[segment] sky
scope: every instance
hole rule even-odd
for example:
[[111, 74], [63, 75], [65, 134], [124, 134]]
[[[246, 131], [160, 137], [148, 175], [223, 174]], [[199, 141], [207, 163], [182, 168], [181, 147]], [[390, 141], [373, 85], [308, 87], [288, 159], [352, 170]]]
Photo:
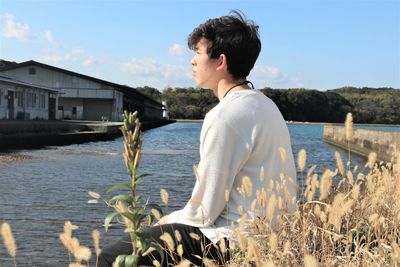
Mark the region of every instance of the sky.
[[400, 88], [400, 0], [245, 0], [239, 1], [219, 0], [215, 1], [181, 0], [96, 0], [0, 0], [0, 59], [18, 62], [33, 60], [108, 81], [133, 87], [150, 86], [162, 90], [168, 87], [195, 87], [190, 61], [194, 53], [187, 48], [187, 37], [195, 27], [209, 19], [229, 14], [231, 10], [238, 9], [258, 25], [262, 44], [262, 51], [248, 79], [252, 81], [256, 88], [303, 88], [325, 90], [346, 86], [389, 87]]

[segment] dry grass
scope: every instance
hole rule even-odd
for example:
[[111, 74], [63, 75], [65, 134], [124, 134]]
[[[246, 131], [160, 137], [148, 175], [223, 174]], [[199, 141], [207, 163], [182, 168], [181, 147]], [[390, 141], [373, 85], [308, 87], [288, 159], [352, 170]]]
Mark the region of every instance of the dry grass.
[[[319, 177], [311, 171], [307, 173], [305, 198], [306, 202], [297, 208], [293, 214], [289, 214], [283, 209], [284, 205], [270, 199], [267, 203], [266, 217], [249, 221], [250, 233], [247, 237], [248, 243], [240, 242], [243, 238], [240, 232], [236, 235], [239, 245], [229, 266], [400, 266], [400, 251], [399, 247], [400, 231], [400, 158], [396, 164], [390, 163], [383, 165], [375, 163], [376, 155], [371, 154], [366, 165], [370, 167], [368, 174], [356, 173], [349, 170], [345, 172], [340, 156], [336, 155], [338, 170], [327, 170]], [[333, 187], [332, 182], [336, 178], [340, 179], [339, 184]], [[274, 210], [274, 217], [271, 219], [270, 210]], [[281, 187], [275, 184], [275, 191]], [[291, 199], [283, 199], [284, 203]], [[271, 201], [275, 207], [270, 207]]]

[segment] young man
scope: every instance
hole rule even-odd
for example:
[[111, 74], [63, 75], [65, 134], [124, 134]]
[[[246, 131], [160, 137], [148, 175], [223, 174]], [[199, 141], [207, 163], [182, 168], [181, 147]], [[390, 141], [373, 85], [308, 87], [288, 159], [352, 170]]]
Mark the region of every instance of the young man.
[[[154, 226], [145, 230], [164, 247], [164, 243], [159, 236], [166, 232], [173, 237], [176, 248], [179, 242], [183, 247], [183, 257], [196, 265], [203, 265], [203, 258], [209, 258], [221, 264], [229, 258], [229, 253], [220, 250], [213, 244], [235, 242], [231, 234], [232, 226], [237, 226], [243, 213], [248, 213], [249, 218], [259, 216], [251, 206], [251, 202], [255, 199], [256, 191], [267, 191], [271, 181], [279, 181], [281, 172], [296, 182], [296, 174], [288, 129], [282, 116], [275, 104], [258, 90], [251, 90], [246, 79], [254, 65], [261, 49], [258, 28], [253, 22], [247, 21], [236, 11], [233, 15], [209, 20], [197, 27], [188, 38], [188, 46], [196, 52], [192, 60], [193, 72], [198, 87], [211, 89], [220, 101], [205, 117], [200, 138], [200, 161], [198, 165], [198, 176], [190, 199], [184, 208], [165, 216]], [[100, 266], [109, 266], [118, 254], [130, 254], [132, 250], [129, 243], [129, 238], [125, 238], [125, 243], [121, 241], [115, 245], [104, 250], [100, 258]], [[247, 177], [251, 184], [253, 196], [244, 195], [239, 189], [242, 185], [243, 177]], [[151, 265], [153, 258], [159, 259], [156, 253], [141, 259], [140, 264]], [[286, 190], [295, 198], [296, 183], [287, 183]], [[279, 152], [283, 148], [286, 152], [286, 159], [282, 161]], [[180, 232], [180, 241], [176, 241], [175, 230]], [[265, 179], [260, 179], [260, 171], [263, 167]], [[175, 260], [167, 255], [169, 264]], [[193, 232], [198, 238], [193, 239]], [[238, 211], [240, 205], [242, 212]], [[293, 204], [289, 209], [293, 209]]]

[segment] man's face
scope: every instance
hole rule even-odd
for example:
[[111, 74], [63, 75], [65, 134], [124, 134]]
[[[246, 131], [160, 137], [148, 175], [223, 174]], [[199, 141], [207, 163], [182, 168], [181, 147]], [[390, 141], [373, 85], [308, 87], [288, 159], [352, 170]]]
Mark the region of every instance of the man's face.
[[193, 69], [193, 75], [195, 79], [197, 86], [202, 88], [215, 89], [217, 85], [218, 81], [216, 75], [216, 69], [219, 64], [217, 59], [210, 59], [207, 53], [207, 48], [208, 40], [202, 37], [197, 44], [195, 50], [195, 54], [191, 61]]

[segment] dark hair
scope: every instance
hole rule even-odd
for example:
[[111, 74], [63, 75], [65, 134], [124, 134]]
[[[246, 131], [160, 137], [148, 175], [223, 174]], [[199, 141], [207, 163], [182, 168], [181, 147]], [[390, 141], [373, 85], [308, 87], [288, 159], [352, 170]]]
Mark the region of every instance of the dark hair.
[[188, 38], [188, 45], [190, 49], [195, 50], [197, 44], [203, 36], [208, 42], [207, 53], [210, 58], [216, 59], [222, 54], [226, 54], [227, 60], [228, 70], [234, 78], [244, 78], [248, 76], [250, 71], [253, 67], [257, 59], [261, 49], [261, 43], [259, 38], [258, 27], [253, 21], [247, 20], [245, 18], [239, 11], [232, 11], [233, 15], [219, 17], [221, 18], [209, 19], [204, 23], [195, 28]]

